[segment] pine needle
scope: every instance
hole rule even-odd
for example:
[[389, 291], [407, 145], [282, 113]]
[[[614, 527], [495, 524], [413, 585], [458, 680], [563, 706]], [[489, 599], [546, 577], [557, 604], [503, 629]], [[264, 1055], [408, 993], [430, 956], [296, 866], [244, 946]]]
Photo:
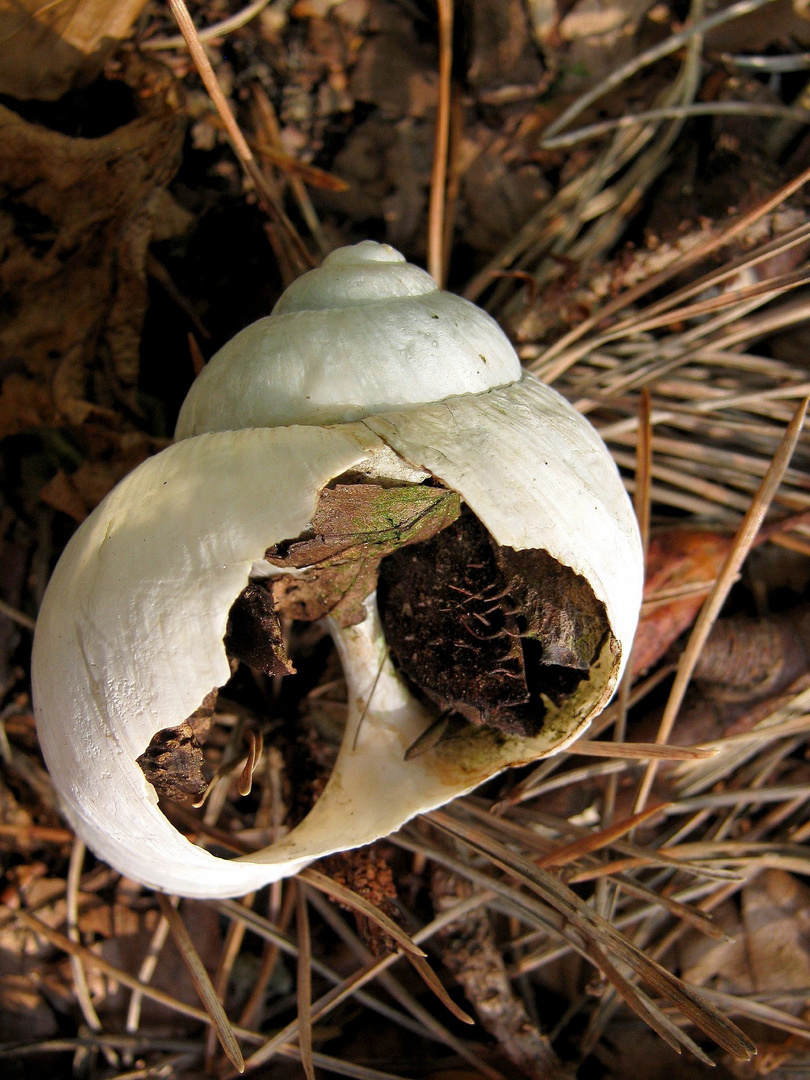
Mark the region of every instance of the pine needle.
[[[678, 666], [675, 678], [661, 721], [656, 741], [660, 744], [666, 743], [669, 737], [699, 655], [745, 559], [750, 550], [789, 463], [801, 433], [809, 402], [806, 398], [796, 411], [770, 467], [739, 529], [712, 591], [704, 602]], [[651, 761], [647, 768], [636, 799], [636, 811], [643, 809], [652, 787], [658, 763]]]
[[178, 911], [164, 894], [155, 893], [164, 917], [167, 921], [179, 953], [190, 974], [202, 1002], [210, 1018], [212, 1026], [229, 1060], [240, 1074], [245, 1071], [245, 1062], [233, 1029], [183, 921]]
[[306, 887], [300, 879], [296, 883], [296, 920], [298, 944], [297, 983], [298, 1031], [301, 1061], [307, 1080], [315, 1080], [313, 1056], [311, 1001], [312, 979], [310, 932]]

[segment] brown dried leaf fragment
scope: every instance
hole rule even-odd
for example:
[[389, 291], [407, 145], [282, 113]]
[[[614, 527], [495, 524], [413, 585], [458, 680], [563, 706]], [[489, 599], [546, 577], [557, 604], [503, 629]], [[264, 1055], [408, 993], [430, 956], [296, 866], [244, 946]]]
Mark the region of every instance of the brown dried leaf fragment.
[[728, 535], [707, 530], [672, 528], [656, 534], [651, 538], [647, 558], [643, 609], [633, 648], [633, 678], [638, 678], [660, 661], [679, 636], [692, 625], [728, 553], [731, 539]]
[[[133, 54], [123, 57], [122, 78], [99, 84], [93, 92], [99, 102], [109, 96], [112, 129], [89, 135], [82, 123], [84, 112], [67, 113], [82, 132], [75, 135], [46, 127], [48, 112], [40, 107], [0, 104], [0, 285], [5, 300], [0, 318], [0, 370], [17, 371], [23, 361], [29, 375], [50, 388], [50, 405], [71, 422], [81, 424], [94, 412], [109, 418], [111, 402], [123, 399], [135, 412], [139, 408], [138, 375], [141, 329], [148, 302], [146, 255], [150, 240], [159, 234], [167, 216], [165, 191], [180, 163], [186, 119], [178, 103], [178, 85], [163, 65], [145, 62]], [[36, 79], [39, 65], [28, 63]], [[3, 59], [18, 46], [5, 48]]]
[[375, 589], [379, 559], [402, 546], [423, 541], [443, 529], [458, 517], [461, 504], [458, 495], [445, 489], [415, 485], [385, 488], [372, 484], [336, 485], [323, 491], [312, 524], [312, 535], [271, 548], [266, 555], [267, 560], [278, 567], [299, 569], [312, 567], [308, 574], [275, 578], [271, 587], [277, 610], [286, 617], [311, 621], [330, 615], [342, 626], [355, 625], [366, 616], [361, 602]]
[[342, 626], [347, 627], [361, 622], [366, 616], [362, 601], [375, 589], [378, 558], [319, 567], [304, 576], [284, 576], [274, 579], [270, 587], [278, 611], [288, 618], [309, 622], [331, 615]]
[[295, 669], [286, 651], [279, 618], [275, 611], [273, 595], [262, 583], [252, 582], [242, 592], [231, 607], [224, 642], [227, 653], [250, 667], [269, 675], [285, 675], [295, 673]]
[[442, 709], [455, 711], [469, 721], [523, 736], [533, 736], [541, 729], [545, 712], [543, 696], [560, 705], [586, 675], [608, 628], [605, 611], [583, 578], [539, 550], [521, 551], [498, 547], [474, 515], [465, 510], [458, 521], [427, 542], [395, 552], [381, 563], [378, 590], [381, 616], [389, 649], [399, 668]]
[[145, 776], [160, 796], [180, 802], [187, 802], [203, 793], [208, 785], [202, 774], [203, 752], [189, 720], [175, 727], [163, 729], [155, 734], [146, 750], [136, 759]]

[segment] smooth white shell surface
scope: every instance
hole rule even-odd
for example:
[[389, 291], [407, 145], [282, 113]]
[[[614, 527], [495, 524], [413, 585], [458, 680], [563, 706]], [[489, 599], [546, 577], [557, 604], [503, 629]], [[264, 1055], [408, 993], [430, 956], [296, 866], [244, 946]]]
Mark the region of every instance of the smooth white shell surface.
[[330, 254], [321, 267], [303, 276], [284, 293], [273, 314], [243, 329], [213, 357], [193, 385], [180, 412], [176, 432], [177, 440], [208, 431], [304, 424], [343, 423], [385, 410], [436, 401], [448, 396], [480, 392], [515, 381], [521, 374], [519, 359], [499, 326], [481, 309], [458, 296], [439, 290], [428, 274], [405, 262], [395, 249], [368, 241]]

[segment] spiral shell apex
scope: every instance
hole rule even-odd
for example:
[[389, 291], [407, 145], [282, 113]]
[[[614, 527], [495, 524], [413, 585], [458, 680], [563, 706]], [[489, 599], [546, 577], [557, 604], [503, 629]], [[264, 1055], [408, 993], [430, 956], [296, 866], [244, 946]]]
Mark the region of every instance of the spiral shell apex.
[[438, 288], [430, 275], [405, 261], [402, 255], [389, 246], [366, 241], [331, 253], [321, 266], [292, 283], [271, 314], [243, 329], [213, 357], [191, 389], [180, 412], [175, 438], [181, 439], [208, 431], [304, 424], [342, 423], [391, 409], [418, 405], [461, 394], [479, 393], [520, 379], [520, 361], [497, 323], [474, 304]]
[[[635, 518], [615, 465], [595, 430], [559, 394], [522, 371], [516, 354], [494, 321], [473, 305], [446, 292], [389, 246], [366, 242], [337, 251], [287, 290], [271, 315], [244, 329], [214, 357], [191, 389], [179, 418], [176, 443], [128, 475], [78, 529], [53, 572], [36, 629], [32, 669], [35, 710], [42, 749], [67, 816], [89, 846], [118, 870], [147, 885], [189, 896], [236, 896], [291, 874], [319, 857], [372, 842], [506, 769], [558, 751], [577, 739], [612, 695], [627, 659], [641, 600], [642, 554]], [[185, 723], [230, 675], [233, 657], [257, 667], [229, 647], [231, 616], [245, 595], [258, 588], [276, 617], [324, 619], [337, 647], [347, 685], [346, 723], [331, 776], [308, 816], [277, 843], [235, 860], [221, 859], [183, 837], [161, 812], [155, 788], [138, 763], [155, 739]], [[444, 740], [412, 751], [439, 713], [453, 713], [455, 726]], [[331, 532], [326, 505], [347, 508], [346, 529]], [[509, 703], [499, 696], [514, 669], [524, 682]], [[436, 498], [442, 507], [425, 532], [423, 508]], [[480, 617], [464, 605], [468, 581]], [[487, 656], [478, 646], [498, 630]], [[438, 657], [422, 680], [423, 658]], [[407, 509], [392, 519], [391, 498]], [[344, 607], [347, 580], [356, 594]]]

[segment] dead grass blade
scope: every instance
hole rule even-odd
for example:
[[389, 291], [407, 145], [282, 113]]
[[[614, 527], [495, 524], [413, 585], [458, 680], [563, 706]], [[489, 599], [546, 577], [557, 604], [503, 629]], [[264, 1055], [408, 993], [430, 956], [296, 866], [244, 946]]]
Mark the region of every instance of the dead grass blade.
[[[454, 811], [464, 812], [473, 816], [487, 828], [504, 832], [520, 842], [530, 850], [537, 850], [539, 844], [548, 845], [548, 840], [539, 836], [536, 830], [540, 827], [551, 830], [555, 835], [584, 837], [592, 835], [586, 827], [572, 823], [566, 819], [544, 813], [535, 807], [530, 809], [516, 808], [512, 815], [525, 822], [525, 825], [487, 813], [469, 797], [454, 806]], [[667, 849], [639, 845], [623, 839], [614, 839], [611, 844], [617, 851], [639, 861], [636, 865], [658, 866], [722, 881], [737, 880], [737, 875], [673, 857]], [[547, 846], [542, 849], [544, 854], [549, 850]]]
[[664, 908], [678, 920], [691, 926], [712, 939], [719, 941], [731, 941], [730, 936], [712, 920], [711, 916], [698, 909], [662, 893], [660, 894], [642, 885], [628, 875], [616, 874], [613, 879], [619, 891], [643, 900], [646, 904]]
[[[677, 781], [676, 792], [679, 797], [689, 797], [714, 785], [759, 753], [759, 744], [754, 740], [742, 740], [722, 747], [716, 759], [710, 761], [685, 764], [676, 768]], [[810, 689], [801, 689], [780, 700], [776, 708], [753, 729], [751, 733], [760, 731], [765, 733], [775, 726], [790, 722], [799, 716], [803, 716], [810, 711]]]
[[781, 723], [770, 725], [766, 727], [759, 726], [753, 730], [723, 737], [710, 744], [718, 751], [731, 746], [752, 743], [756, 743], [759, 749], [767, 742], [783, 738], [799, 733], [810, 731], [810, 714], [807, 713]]
[[[215, 994], [220, 1001], [224, 1002], [232, 970], [242, 946], [245, 932], [245, 925], [237, 920], [232, 920], [229, 924], [220, 953], [215, 974], [212, 981]], [[216, 1031], [211, 1027], [206, 1042], [206, 1070], [211, 1074], [214, 1070], [214, 1058], [216, 1051]], [[255, 892], [242, 899], [241, 903], [245, 906], [251, 906], [255, 898]]]
[[[611, 328], [610, 333], [627, 332], [637, 329], [641, 321], [676, 309], [694, 297], [718, 288], [730, 279], [738, 276], [743, 271], [753, 270], [767, 259], [788, 252], [793, 248], [805, 243], [810, 232], [810, 225], [802, 224], [736, 257], [724, 261], [722, 267], [711, 270], [659, 300], [620, 321]], [[764, 215], [772, 208], [772, 197], [765, 201], [765, 210], [758, 206], [753, 212]], [[733, 236], [737, 235], [738, 221], [732, 222]], [[726, 244], [728, 233], [726, 229], [720, 234]], [[753, 224], [748, 214], [748, 228]], [[670, 272], [670, 266], [662, 272]]]
[[628, 1006], [640, 1016], [668, 1045], [679, 1054], [684, 1046], [703, 1064], [713, 1068], [714, 1063], [690, 1037], [683, 1032], [645, 995], [641, 994], [636, 987], [619, 972], [602, 950], [591, 942], [587, 948], [593, 962]]
[[565, 128], [569, 123], [599, 99], [615, 89], [645, 67], [675, 52], [697, 36], [701, 36], [714, 27], [740, 17], [766, 5], [773, 0], [743, 0], [722, 11], [708, 17], [679, 33], [671, 35], [657, 45], [634, 57], [612, 72], [599, 84], [583, 94], [546, 129], [546, 139], [550, 139]]
[[[393, 973], [380, 967], [377, 979], [384, 990], [405, 1009], [418, 1024], [421, 1037], [435, 1040], [451, 1049], [488, 1080], [504, 1080], [501, 1074], [482, 1061], [474, 1048], [457, 1038], [426, 1008], [406, 989]], [[362, 964], [374, 964], [375, 960], [368, 949], [340, 916], [334, 906], [318, 897], [313, 897], [313, 904], [326, 922], [353, 952]], [[480, 895], [454, 907], [454, 918], [447, 919], [448, 912], [442, 913], [415, 935], [420, 941], [426, 941], [442, 928], [469, 910], [475, 910], [486, 902], [486, 895]], [[440, 996], [444, 994], [444, 986], [439, 986]], [[438, 982], [431, 969], [428, 974]]]
[[[239, 1020], [240, 1024], [247, 1027], [255, 1027], [263, 1004], [268, 995], [268, 988], [281, 952], [280, 946], [274, 942], [265, 941], [261, 958], [259, 970], [249, 996], [242, 1009]], [[292, 920], [296, 900], [295, 889], [289, 884], [284, 886], [277, 916], [277, 925], [281, 933], [286, 931]]]
[[810, 1038], [810, 1025], [793, 1015], [747, 996], [726, 993], [712, 988], [706, 988], [702, 992], [726, 1012], [760, 1022], [795, 1035], [804, 1039]]
[[418, 947], [400, 927], [374, 905], [358, 894], [318, 871], [308, 867], [297, 875], [307, 883], [377, 923], [405, 952], [414, 956], [423, 958], [427, 955]]
[[634, 743], [616, 742], [610, 743], [586, 739], [578, 741], [567, 748], [568, 755], [579, 755], [603, 758], [621, 758], [631, 760], [703, 760], [715, 756], [717, 752], [715, 748], [707, 746], [673, 746], [650, 743]]
[[[78, 943], [80, 939], [78, 921], [78, 895], [86, 848], [83, 842], [76, 836], [73, 842], [66, 881], [66, 925], [68, 937], [73, 941]], [[71, 955], [70, 960], [76, 996], [86, 1024], [91, 1031], [100, 1031], [102, 1026], [91, 998], [83, 965], [79, 957]]]
[[805, 125], [808, 121], [808, 113], [800, 108], [774, 104], [742, 102], [717, 102], [649, 109], [642, 112], [625, 115], [587, 125], [568, 134], [544, 138], [542, 146], [547, 150], [556, 150], [570, 147], [578, 143], [605, 135], [617, 130], [667, 119], [681, 119], [702, 116], [729, 115], [758, 116], [792, 120]]
[[[259, 937], [271, 943], [288, 956], [297, 957], [298, 951], [294, 943], [274, 925], [261, 915], [245, 908], [234, 901], [225, 900], [209, 902], [213, 907], [222, 914], [241, 923]], [[352, 991], [360, 1004], [387, 1017], [395, 1022], [408, 1027], [408, 1018], [398, 1013], [371, 995], [356, 988]], [[342, 985], [344, 981], [341, 976], [326, 965], [313, 957], [311, 963], [314, 972], [336, 986]], [[317, 897], [313, 896], [309, 900], [315, 905]], [[400, 954], [392, 954], [392, 960]]]
[[538, 859], [533, 860], [536, 866], [544, 869], [566, 865], [585, 855], [590, 854], [607, 846], [637, 826], [653, 817], [665, 809], [666, 803], [661, 806], [646, 809], [643, 813], [637, 814], [564, 846]]
[[240, 1074], [245, 1071], [245, 1062], [233, 1029], [183, 921], [178, 911], [164, 894], [155, 893], [164, 917], [167, 921], [178, 951], [190, 974], [199, 995], [210, 1018], [212, 1026], [229, 1060]]
[[465, 1024], [474, 1025], [476, 1021], [455, 1003], [430, 965], [426, 960], [411, 954], [406, 954], [407, 958], [418, 973], [426, 985], [443, 1005], [459, 1020]]
[[698, 244], [692, 249], [655, 274], [647, 275], [640, 283], [625, 291], [580, 323], [542, 353], [529, 367], [545, 381], [553, 382], [583, 357], [599, 348], [604, 340], [609, 340], [612, 335], [611, 329], [593, 338], [587, 336], [598, 326], [603, 326], [612, 318], [635, 303], [650, 292], [659, 289], [674, 277], [703, 262], [716, 252], [729, 245], [738, 237], [745, 234], [754, 224], [781, 204], [810, 181], [810, 167], [783, 186], [742, 217], [736, 219], [719, 233]]
[[35, 629], [36, 621], [35, 619], [20, 611], [3, 600], [0, 600], [0, 613], [9, 618], [31, 632]]
[[[167, 921], [161, 916], [151, 938], [145, 955], [138, 970], [138, 978], [141, 982], [149, 984], [153, 976], [161, 953], [169, 934], [169, 926]], [[140, 1023], [142, 995], [136, 990], [131, 996], [127, 1011], [126, 1024], [126, 1031], [130, 1033], [137, 1031]], [[178, 898], [172, 897], [172, 903], [179, 902]]]
[[[387, 970], [400, 959], [401, 953], [391, 953], [379, 958], [372, 958], [366, 949], [358, 944], [356, 951], [365, 957], [364, 966], [344, 980], [337, 979], [337, 984], [312, 1005], [311, 1013], [313, 1022], [321, 1019], [339, 1004], [352, 996], [366, 1005], [370, 999], [372, 1006], [421, 1038], [431, 1038], [448, 1046], [463, 1059], [467, 1061], [488, 1080], [505, 1080], [502, 1074], [480, 1060], [480, 1056], [448, 1031], [401, 987]], [[269, 1061], [276, 1053], [286, 1053], [290, 1043], [298, 1037], [298, 1020], [294, 1020], [278, 1032], [252, 1055], [246, 1063], [249, 1070]], [[419, 1023], [415, 1024], [404, 1016], [361, 993], [358, 988], [377, 978], [386, 990], [409, 1010]], [[459, 906], [439, 916], [416, 934], [421, 940], [425, 940], [458, 917], [460, 913], [481, 903], [483, 898], [477, 898], [472, 902]], [[310, 900], [336, 929], [335, 916], [328, 918], [325, 908], [318, 904], [318, 898], [314, 895]], [[345, 924], [339, 934], [350, 934]], [[312, 1058], [318, 1064], [317, 1052]]]
[[[751, 547], [787, 468], [801, 433], [810, 399], [805, 399], [795, 413], [766, 475], [762, 482], [741, 525], [713, 588], [700, 611], [677, 669], [675, 678], [661, 721], [656, 741], [662, 744], [667, 742], [700, 652]], [[643, 809], [652, 787], [658, 763], [650, 761], [642, 780], [636, 801], [636, 811]]]

